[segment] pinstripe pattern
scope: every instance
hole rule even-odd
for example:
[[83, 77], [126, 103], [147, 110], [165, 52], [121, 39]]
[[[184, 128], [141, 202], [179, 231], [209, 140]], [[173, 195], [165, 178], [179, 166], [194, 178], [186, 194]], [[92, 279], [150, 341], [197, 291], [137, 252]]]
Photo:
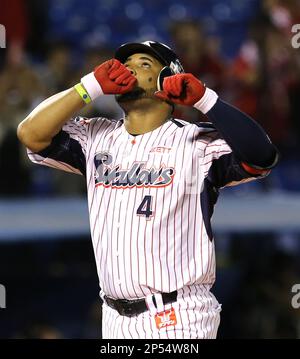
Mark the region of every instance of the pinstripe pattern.
[[[127, 133], [122, 121], [112, 121], [99, 118], [88, 120], [70, 121], [62, 128], [71, 138], [79, 143], [86, 160], [86, 175], [91, 232], [102, 297], [104, 293], [109, 297], [132, 299], [144, 297], [153, 293], [178, 291], [178, 300], [173, 305], [177, 318], [177, 326], [157, 330], [152, 316], [149, 311], [133, 318], [123, 317], [104, 304], [103, 317], [103, 336], [107, 338], [214, 338], [218, 329], [220, 306], [209, 290], [215, 281], [215, 254], [214, 241], [209, 239], [202, 214], [200, 199], [204, 181], [208, 175], [213, 162], [231, 154], [231, 150], [224, 140], [220, 139], [216, 131], [177, 120], [183, 127], [169, 121], [153, 131], [139, 136], [134, 137]], [[105, 170], [116, 168], [120, 171], [129, 170], [135, 164], [143, 164], [142, 171], [159, 171], [167, 170], [174, 175], [165, 186], [145, 185], [138, 185], [137, 179], [131, 186], [111, 185], [111, 182], [94, 185], [100, 170], [95, 167], [95, 156], [104, 153], [113, 161], [106, 166]], [[28, 150], [28, 155], [33, 162], [80, 174], [80, 170], [61, 161], [43, 157]], [[146, 195], [150, 198], [152, 215], [147, 217], [137, 211]], [[246, 175], [238, 183], [254, 179]], [[225, 182], [231, 185], [231, 177]]]
[[[109, 307], [105, 304], [103, 306], [103, 316], [102, 337], [105, 339], [191, 339], [212, 339], [216, 338], [219, 324], [221, 307], [215, 298], [209, 290], [210, 286], [187, 286], [183, 289], [178, 291], [178, 299], [172, 306], [176, 312], [177, 323], [175, 326], [171, 326], [158, 330], [156, 327], [154, 316], [148, 311], [131, 318], [121, 316], [114, 310]], [[165, 305], [165, 310], [171, 308], [171, 304]]]

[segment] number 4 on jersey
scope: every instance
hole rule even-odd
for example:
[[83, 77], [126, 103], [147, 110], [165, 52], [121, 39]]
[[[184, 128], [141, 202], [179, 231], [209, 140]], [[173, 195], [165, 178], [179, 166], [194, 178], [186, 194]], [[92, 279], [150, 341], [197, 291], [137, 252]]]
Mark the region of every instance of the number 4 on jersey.
[[152, 196], [148, 195], [145, 195], [142, 201], [137, 210], [136, 214], [140, 216], [145, 216], [148, 220], [153, 214], [153, 210], [151, 210], [151, 208]]

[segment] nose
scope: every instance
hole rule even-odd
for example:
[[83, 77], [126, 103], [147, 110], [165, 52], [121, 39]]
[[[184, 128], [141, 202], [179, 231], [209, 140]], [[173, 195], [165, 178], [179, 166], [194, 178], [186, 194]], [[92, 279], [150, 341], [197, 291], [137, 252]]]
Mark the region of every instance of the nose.
[[127, 66], [127, 68], [131, 73], [133, 76], [136, 76], [136, 72], [131, 66]]

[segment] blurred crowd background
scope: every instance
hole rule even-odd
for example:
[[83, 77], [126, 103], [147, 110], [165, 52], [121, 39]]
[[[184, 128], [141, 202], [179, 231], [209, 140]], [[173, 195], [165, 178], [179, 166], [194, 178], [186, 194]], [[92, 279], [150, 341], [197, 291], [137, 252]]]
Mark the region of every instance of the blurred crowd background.
[[[97, 65], [113, 56], [114, 50], [124, 42], [133, 41], [158, 40], [170, 45], [180, 57], [186, 72], [191, 72], [219, 93], [221, 97], [256, 119], [266, 130], [281, 153], [281, 162], [268, 178], [230, 190], [225, 195], [243, 199], [245, 193], [256, 193], [263, 200], [265, 195], [284, 193], [295, 196], [300, 193], [300, 50], [292, 46], [292, 25], [300, 22], [300, 0], [203, 0], [199, 1], [153, 0], [134, 1], [108, 0], [0, 0], [0, 24], [6, 25], [7, 49], [0, 49], [0, 192], [1, 200], [40, 200], [60, 196], [85, 198], [85, 183], [83, 178], [31, 164], [16, 136], [16, 127], [36, 105], [49, 96], [72, 86]], [[53, 240], [41, 234], [41, 240], [0, 241], [0, 283], [6, 284], [9, 302], [6, 310], [0, 310], [0, 337], [41, 338], [99, 338], [101, 334], [101, 312], [98, 297], [98, 283], [91, 242], [88, 236], [67, 239], [62, 236]], [[299, 281], [300, 232], [275, 232], [271, 229], [262, 233], [254, 228], [249, 232], [220, 234], [216, 236], [217, 254], [217, 282], [213, 290], [223, 306], [222, 321], [219, 333], [220, 338], [300, 338], [300, 312], [291, 307], [291, 286]], [[122, 111], [116, 104], [113, 96], [106, 96], [84, 109], [82, 116], [122, 117]], [[191, 108], [176, 107], [176, 116], [192, 122], [207, 120]]]

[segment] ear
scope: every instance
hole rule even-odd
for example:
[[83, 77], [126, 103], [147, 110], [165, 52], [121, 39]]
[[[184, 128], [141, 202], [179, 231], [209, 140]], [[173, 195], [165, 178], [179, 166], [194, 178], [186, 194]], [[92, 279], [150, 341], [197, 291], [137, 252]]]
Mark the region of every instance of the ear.
[[157, 87], [158, 91], [163, 91], [163, 81], [165, 77], [171, 76], [175, 74], [171, 68], [166, 66], [167, 67], [162, 68], [162, 69], [159, 74], [157, 80]]

